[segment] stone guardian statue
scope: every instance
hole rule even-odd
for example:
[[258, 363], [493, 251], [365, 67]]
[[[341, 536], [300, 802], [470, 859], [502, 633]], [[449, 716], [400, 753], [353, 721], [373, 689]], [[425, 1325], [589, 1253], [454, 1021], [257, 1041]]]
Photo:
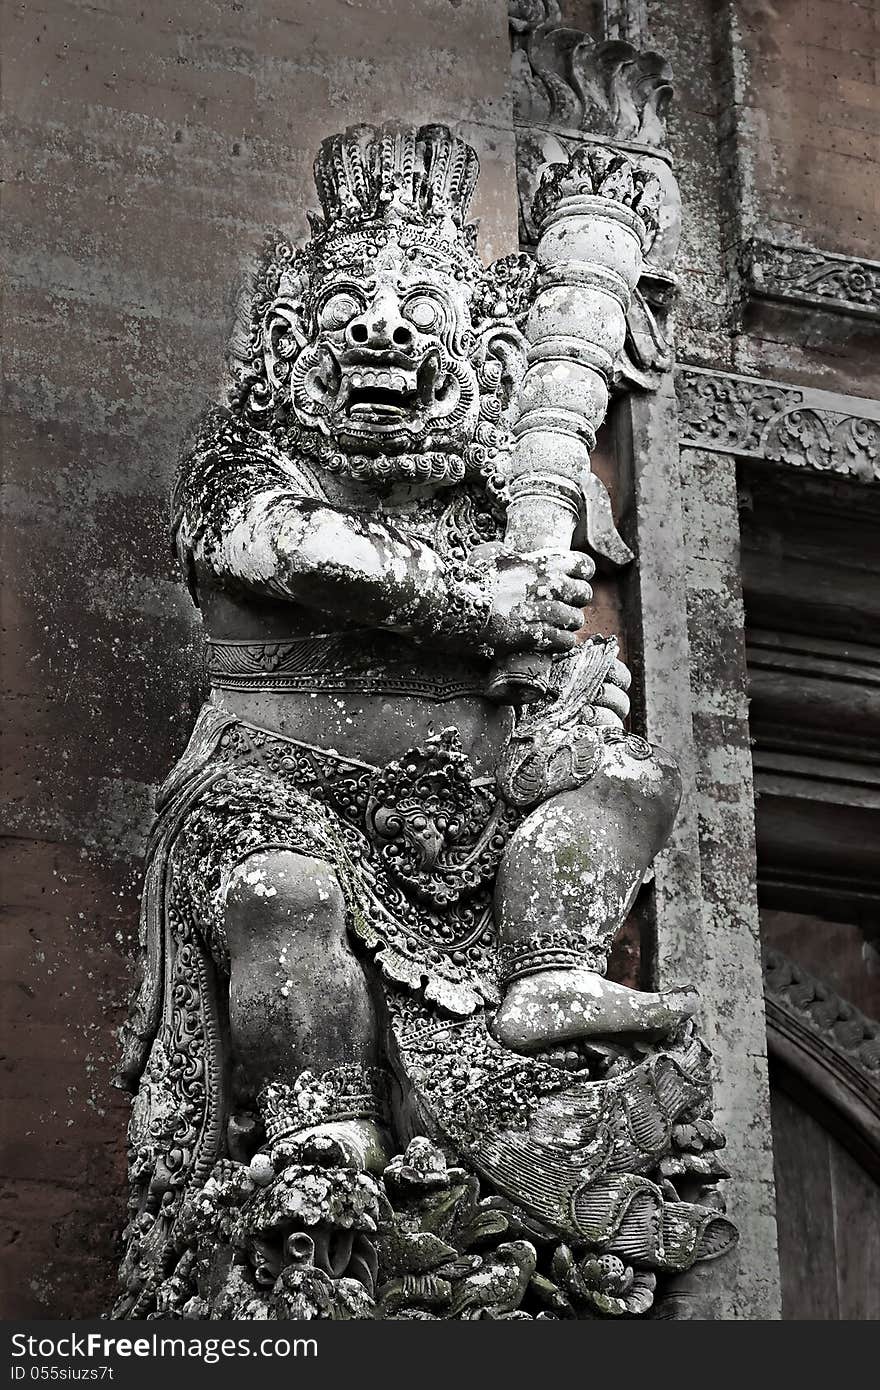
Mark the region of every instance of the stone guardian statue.
[[321, 213], [304, 248], [273, 237], [246, 280], [229, 348], [229, 399], [205, 413], [183, 453], [173, 499], [174, 545], [206, 632], [211, 692], [183, 756], [159, 793], [142, 908], [143, 979], [127, 1032], [124, 1077], [135, 1092], [130, 1129], [131, 1203], [117, 1317], [254, 1318], [546, 1318], [644, 1315], [659, 1278], [726, 1251], [735, 1237], [718, 1190], [722, 1137], [712, 1123], [708, 1054], [694, 1027], [695, 991], [637, 992], [604, 977], [610, 945], [675, 817], [681, 789], [673, 760], [626, 730], [628, 676], [613, 639], [578, 640], [596, 561], [628, 555], [589, 467], [589, 451], [604, 413], [627, 300], [657, 220], [653, 177], [604, 148], [584, 149], [546, 173], [535, 214], [543, 229], [535, 258], [514, 255], [483, 269], [466, 215], [479, 170], [475, 152], [446, 128], [355, 127], [324, 142], [314, 168]]

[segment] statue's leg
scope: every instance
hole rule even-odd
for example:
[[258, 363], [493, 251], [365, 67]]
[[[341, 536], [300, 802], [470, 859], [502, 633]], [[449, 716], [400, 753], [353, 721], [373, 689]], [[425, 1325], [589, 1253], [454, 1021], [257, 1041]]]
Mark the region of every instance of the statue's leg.
[[[227, 888], [225, 921], [230, 960], [230, 1033], [239, 1089], [262, 1100], [289, 1149], [317, 1137], [327, 1150], [334, 1142], [343, 1148], [345, 1160], [364, 1168], [384, 1165], [386, 1142], [376, 1121], [365, 1116], [300, 1127], [297, 1122], [296, 1083], [306, 1069], [332, 1086], [334, 1076], [356, 1075], [336, 1069], [353, 1067], [364, 1076], [379, 1064], [379, 1032], [368, 980], [347, 939], [344, 897], [334, 870], [325, 861], [278, 848], [252, 853], [232, 870]], [[290, 1104], [290, 1121], [284, 1134], [284, 1104]]]
[[584, 786], [558, 794], [532, 812], [513, 835], [499, 871], [495, 904], [502, 944], [502, 967], [507, 979], [505, 995], [492, 1027], [498, 1040], [513, 1048], [533, 1049], [573, 1039], [624, 1034], [656, 1035], [669, 1032], [697, 1009], [696, 991], [685, 989], [655, 993], [635, 991], [602, 978], [612, 940], [628, 912], [649, 865], [669, 835], [680, 798], [680, 781], [675, 763], [658, 749], [649, 756], [633, 756], [623, 742], [606, 746], [602, 767]]

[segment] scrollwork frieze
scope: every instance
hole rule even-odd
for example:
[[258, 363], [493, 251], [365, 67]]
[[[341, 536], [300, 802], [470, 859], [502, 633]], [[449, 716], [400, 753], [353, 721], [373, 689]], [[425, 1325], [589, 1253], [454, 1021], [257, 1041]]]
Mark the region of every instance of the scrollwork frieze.
[[880, 263], [835, 254], [811, 248], [783, 245], [753, 238], [743, 247], [741, 265], [745, 292], [748, 296], [863, 318], [880, 319]]
[[836, 993], [826, 984], [776, 950], [766, 951], [764, 962], [764, 980], [766, 996], [786, 1012], [795, 1014], [829, 1046], [846, 1058], [855, 1067], [880, 1091], [880, 1024], [870, 1019]]

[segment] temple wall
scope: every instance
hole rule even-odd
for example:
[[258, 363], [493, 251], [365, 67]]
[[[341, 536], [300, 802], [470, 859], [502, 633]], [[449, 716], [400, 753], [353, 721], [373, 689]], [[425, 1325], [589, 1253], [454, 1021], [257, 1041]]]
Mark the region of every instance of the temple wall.
[[[730, 265], [731, 277], [745, 280], [743, 302], [735, 307], [736, 328], [743, 330], [735, 348], [736, 370], [763, 376], [776, 376], [829, 390], [876, 396], [880, 387], [875, 326], [859, 314], [828, 319], [815, 311], [831, 300], [870, 304], [861, 258], [876, 261], [880, 205], [877, 156], [880, 149], [880, 17], [875, 6], [855, 0], [786, 0], [769, 7], [760, 0], [740, 0], [727, 13], [728, 54], [725, 110], [721, 118], [722, 160], [733, 224], [738, 224], [737, 243], [758, 245]], [[780, 269], [790, 284], [820, 293], [805, 304], [769, 301], [763, 291], [777, 279]], [[799, 248], [786, 257], [785, 248]]]
[[309, 160], [322, 137], [357, 120], [450, 121], [479, 149], [483, 170], [477, 207], [486, 258], [515, 249], [516, 227], [505, 8], [494, 0], [255, 0], [251, 3], [45, 2], [8, 6], [5, 21], [5, 113], [8, 169], [3, 222], [11, 280], [6, 307], [4, 684], [9, 712], [6, 726], [7, 834], [1, 874], [8, 900], [3, 946], [5, 1133], [2, 1180], [5, 1316], [86, 1316], [105, 1308], [115, 1279], [115, 1238], [124, 1215], [126, 1097], [110, 1085], [134, 956], [141, 858], [154, 789], [184, 747], [200, 697], [198, 625], [167, 548], [166, 502], [182, 427], [216, 390], [230, 290], [240, 259], [275, 225], [299, 237], [315, 200]]
[[738, 6], [737, 24], [750, 72], [742, 112], [755, 179], [756, 218], [773, 239], [817, 246], [827, 251], [876, 259], [880, 196], [876, 174], [880, 132], [877, 109], [879, 15], [875, 5], [858, 0], [779, 0], [771, 6], [760, 0], [743, 0]]

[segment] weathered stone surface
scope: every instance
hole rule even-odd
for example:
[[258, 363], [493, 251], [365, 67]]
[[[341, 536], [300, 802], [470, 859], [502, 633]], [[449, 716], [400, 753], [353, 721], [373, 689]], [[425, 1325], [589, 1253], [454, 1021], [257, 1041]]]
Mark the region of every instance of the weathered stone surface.
[[[613, 561], [608, 529], [597, 525], [589, 456], [625, 335], [626, 309], [658, 221], [659, 183], [615, 151], [581, 149], [545, 174], [536, 202], [536, 264], [511, 256], [483, 271], [467, 216], [478, 168], [475, 152], [445, 126], [359, 125], [323, 141], [314, 169], [321, 211], [303, 248], [275, 235], [249, 272], [229, 344], [228, 408], [209, 408], [184, 452], [171, 504], [175, 547], [208, 631], [211, 691], [184, 756], [163, 787], [149, 849], [141, 921], [143, 977], [126, 1031], [124, 1079], [136, 1091], [129, 1130], [130, 1203], [116, 1316], [524, 1318], [648, 1313], [658, 1280], [724, 1254], [737, 1239], [718, 1188], [724, 1139], [712, 1122], [709, 1055], [690, 1020], [699, 1002], [692, 987], [643, 992], [605, 978], [611, 944], [675, 818], [681, 784], [674, 759], [626, 730], [629, 677], [612, 638], [576, 642], [595, 564], [571, 542]], [[434, 1210], [395, 1199], [451, 1187], [443, 1155], [463, 1181]]]
[[[671, 376], [660, 378], [649, 396], [630, 395], [616, 407], [617, 453], [624, 476], [624, 534], [640, 556], [638, 568], [624, 578], [625, 605], [634, 652], [636, 712], [643, 728], [677, 757], [683, 778], [683, 805], [669, 843], [656, 862], [649, 895], [653, 930], [649, 971], [655, 983], [672, 984], [691, 977], [707, 980], [704, 1007], [710, 1016], [715, 1008], [714, 963], [703, 941], [704, 870], [697, 813], [704, 760], [711, 761], [714, 752], [695, 723], [691, 680], [694, 660], [689, 625], [689, 575], [690, 527], [682, 506], [677, 403]], [[676, 316], [680, 350], [687, 360], [724, 362], [730, 349], [725, 327], [732, 312], [724, 279], [724, 220], [732, 211], [716, 160], [717, 129], [711, 114], [715, 80], [710, 68], [717, 25], [711, 6], [687, 4], [645, 15], [645, 7], [605, 8], [606, 36], [627, 38], [639, 45], [655, 43], [672, 57], [682, 96], [671, 112], [670, 141], [674, 153], [686, 147], [688, 156], [677, 164], [684, 206], [679, 271], [683, 270]], [[778, 1316], [778, 1290], [775, 1285], [775, 1246], [753, 1241], [737, 1255], [738, 1269], [719, 1270], [690, 1292], [684, 1279], [680, 1301], [666, 1304], [670, 1316]], [[743, 1143], [749, 1103], [768, 1127], [763, 1033], [751, 1029], [757, 1067], [743, 1080], [744, 1114], [731, 1116]], [[739, 1165], [737, 1205], [751, 1209], [755, 1192], [748, 1163]], [[713, 614], [708, 606], [694, 618], [696, 643], [711, 641]], [[772, 1171], [765, 1153], [760, 1206], [765, 1211], [772, 1198]], [[602, 126], [585, 122], [582, 129], [608, 135]], [[754, 980], [756, 967], [745, 949]], [[712, 547], [711, 529], [702, 543]]]
[[728, 1153], [735, 1190], [733, 1198], [742, 1238], [731, 1262], [739, 1267], [738, 1278], [722, 1277], [712, 1294], [717, 1316], [728, 1318], [771, 1318], [779, 1316], [779, 1287], [775, 1251], [775, 1203], [767, 1074], [760, 938], [755, 881], [754, 816], [739, 554], [739, 528], [735, 466], [718, 454], [682, 450], [683, 501], [688, 541], [688, 609], [701, 875], [701, 925], [686, 944], [682, 967], [694, 969], [693, 951], [702, 954], [706, 1026], [719, 1058], [718, 1104], [729, 1132]]
[[[458, 119], [482, 157], [481, 240], [485, 256], [516, 250], [516, 208], [504, 5], [437, 1], [229, 6], [205, 0], [185, 10], [111, 0], [101, 9], [47, 0], [38, 8], [9, 5], [6, 29], [7, 182], [4, 196], [12, 281], [6, 300], [5, 553], [14, 582], [4, 612], [9, 851], [21, 893], [7, 972], [18, 1007], [5, 1067], [22, 1120], [3, 1194], [17, 1261], [4, 1310], [31, 1315], [86, 1315], [103, 1303], [110, 1283], [123, 1110], [108, 1086], [136, 919], [137, 863], [151, 815], [153, 788], [182, 747], [202, 690], [200, 637], [164, 542], [163, 509], [181, 422], [213, 394], [229, 281], [242, 253], [273, 223], [301, 238], [312, 146], [348, 118]], [[561, 6], [563, 22], [666, 54], [677, 76], [668, 134], [685, 205], [678, 322], [680, 360], [800, 387], [876, 394], [876, 345], [851, 334], [836, 339], [817, 321], [776, 316], [740, 324], [740, 282], [732, 271], [747, 236], [854, 258], [876, 254], [865, 237], [877, 125], [875, 76], [864, 66], [873, 24], [866, 6], [832, 0], [798, 6], [797, 18], [756, 5], [718, 7], [707, 0], [610, 0], [600, 8], [571, 0]], [[630, 601], [620, 647], [635, 668], [647, 735], [672, 748], [682, 768], [686, 799], [671, 844], [636, 909], [643, 922], [649, 895], [683, 932], [701, 887], [693, 789], [699, 753], [690, 739], [681, 673], [688, 660], [680, 604], [683, 549], [669, 407], [660, 402], [658, 422], [632, 420], [643, 493], [637, 525], [611, 448], [599, 462], [625, 539], [640, 549], [641, 578], [624, 581], [631, 600], [641, 585], [648, 622]], [[586, 630], [615, 631], [620, 605], [617, 581], [601, 576]], [[99, 1117], [79, 1092], [85, 1031]], [[662, 946], [659, 978], [678, 982], [674, 949]], [[101, 995], [91, 993], [95, 936], [100, 937]], [[652, 507], [661, 520], [659, 549], [650, 549]], [[644, 698], [640, 673], [640, 626], [646, 631]], [[821, 83], [822, 121], [809, 107]]]

